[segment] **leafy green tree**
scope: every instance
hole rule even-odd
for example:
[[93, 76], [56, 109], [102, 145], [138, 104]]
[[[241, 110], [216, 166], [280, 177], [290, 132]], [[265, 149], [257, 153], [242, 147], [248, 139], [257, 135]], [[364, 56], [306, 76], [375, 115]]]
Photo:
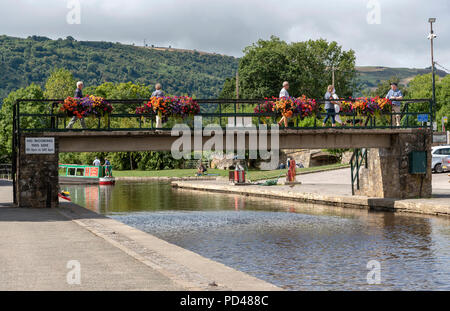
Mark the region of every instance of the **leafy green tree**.
[[245, 56], [241, 58], [239, 65], [239, 80], [241, 92], [243, 98], [263, 98], [278, 95], [281, 83], [288, 78], [288, 70], [289, 62], [287, 54], [288, 44], [276, 37], [272, 36], [270, 40], [258, 40], [258, 42], [244, 49]]
[[[407, 96], [404, 98], [411, 99], [432, 99], [432, 74], [417, 75], [413, 80], [411, 80], [409, 84]], [[434, 116], [437, 116], [444, 104], [443, 98], [445, 97], [445, 91], [441, 91], [442, 83], [438, 76], [436, 76], [436, 104], [433, 109], [434, 109]], [[410, 111], [419, 112], [424, 112], [429, 111], [429, 103], [421, 103], [417, 104], [410, 105]], [[440, 123], [439, 117], [437, 117], [438, 126]]]
[[69, 96], [73, 96], [76, 88], [76, 81], [72, 74], [68, 69], [60, 68], [53, 71], [50, 75], [45, 85], [45, 89], [44, 96], [50, 99], [63, 99]]
[[115, 83], [107, 82], [102, 84], [95, 88], [94, 94], [109, 99], [134, 99], [141, 98], [143, 99], [151, 97], [152, 91], [151, 86], [137, 83], [137, 84], [131, 82], [123, 83]]
[[273, 35], [270, 40], [261, 40], [243, 50], [245, 54], [241, 59], [239, 65], [240, 89], [243, 97], [250, 98], [263, 98], [273, 96], [277, 97], [282, 86], [282, 82], [286, 80], [290, 82], [290, 87], [289, 93], [293, 96], [299, 96], [304, 95], [315, 98], [322, 98], [327, 86], [332, 82], [332, 69], [335, 68], [335, 84], [337, 92], [342, 96], [348, 96], [352, 94], [353, 80], [356, 74], [355, 67], [355, 55], [353, 50], [345, 51], [335, 42], [328, 42], [323, 39], [288, 44]]
[[[146, 99], [151, 97], [152, 91], [152, 87], [147, 85], [141, 84], [135, 84], [131, 82], [123, 83], [114, 83], [108, 82], [102, 84], [95, 88], [90, 89], [88, 93], [94, 95], [101, 96], [108, 99]], [[115, 113], [132, 113], [136, 110], [136, 105], [122, 104], [115, 104]]]
[[151, 151], [149, 152], [140, 152], [136, 160], [139, 170], [157, 170], [170, 169], [179, 168], [182, 161], [173, 159], [170, 152], [155, 152]]
[[[432, 98], [432, 74], [425, 74], [423, 75], [418, 75], [413, 79], [410, 82], [408, 86], [408, 91], [407, 98], [416, 99], [423, 99]], [[438, 89], [440, 86], [438, 77], [436, 77], [436, 88]]]
[[448, 75], [440, 80], [439, 81], [439, 87], [436, 93], [437, 100], [437, 104], [440, 108], [437, 114], [437, 121], [439, 125], [441, 125], [442, 117], [446, 116], [448, 120], [445, 124], [446, 130], [450, 130], [450, 75]]
[[[0, 158], [5, 162], [11, 162], [12, 142], [13, 111], [16, 100], [21, 99], [43, 99], [44, 97], [42, 89], [37, 84], [32, 84], [25, 88], [21, 88], [16, 91], [10, 93], [7, 98], [4, 99], [4, 102], [0, 110]], [[21, 126], [29, 128], [39, 128], [45, 120], [27, 117], [21, 118]], [[21, 103], [21, 112], [36, 113], [42, 113], [43, 106], [38, 103]]]
[[448, 75], [443, 78], [437, 81], [439, 86], [436, 93], [437, 95], [437, 99], [439, 103], [439, 107], [449, 106], [450, 104], [450, 75]]
[[236, 98], [236, 78], [234, 77], [232, 78], [228, 78], [226, 79], [223, 87], [221, 92], [219, 96], [219, 99], [229, 99]]
[[450, 104], [445, 104], [447, 105], [443, 105], [437, 114], [437, 120], [439, 128], [438, 129], [439, 131], [442, 127], [442, 119], [443, 117], [447, 117], [447, 122], [444, 123], [446, 131], [449, 131], [450, 129]]

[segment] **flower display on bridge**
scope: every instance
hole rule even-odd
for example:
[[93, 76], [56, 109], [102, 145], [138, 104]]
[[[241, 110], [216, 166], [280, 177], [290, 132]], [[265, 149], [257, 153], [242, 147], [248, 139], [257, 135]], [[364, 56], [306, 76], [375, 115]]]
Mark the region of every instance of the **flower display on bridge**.
[[81, 103], [81, 101], [79, 98], [67, 97], [62, 104], [61, 108], [60, 106], [60, 111], [65, 113], [70, 117], [76, 116], [76, 117], [80, 119], [87, 116], [87, 113]]
[[189, 116], [194, 116], [200, 113], [200, 107], [198, 103], [190, 97], [186, 96], [176, 98], [181, 108], [181, 114], [180, 114], [182, 118], [185, 118]]
[[262, 104], [257, 106], [253, 111], [260, 114], [265, 113], [276, 112], [288, 118], [294, 117], [298, 116], [302, 118], [309, 117], [314, 115], [318, 112], [319, 108], [317, 102], [313, 99], [308, 98], [304, 95], [298, 98], [291, 97], [289, 98], [277, 98], [267, 99], [267, 101]]
[[79, 98], [67, 97], [60, 108], [60, 112], [64, 112], [70, 117], [75, 116], [78, 118], [82, 118], [92, 116], [96, 117], [100, 117], [113, 111], [113, 106], [103, 98], [97, 96], [89, 95], [81, 99]]
[[195, 100], [190, 97], [186, 96], [176, 97], [167, 96], [165, 97], [152, 97], [149, 102], [140, 107], [136, 108], [136, 114], [156, 114], [165, 121], [171, 116], [175, 117], [184, 118], [198, 114], [200, 111], [200, 106]]
[[254, 109], [254, 113], [264, 115], [261, 117], [261, 121], [265, 124], [267, 124], [271, 118], [272, 117], [268, 115], [273, 115], [275, 110], [275, 105], [274, 101], [278, 99], [274, 98], [273, 97], [270, 101], [267, 97], [265, 103], [259, 104]]
[[301, 117], [302, 118], [309, 117], [317, 114], [319, 110], [319, 106], [317, 104], [316, 100], [308, 98], [304, 95], [302, 95], [302, 96], [296, 99], [295, 100], [295, 107], [294, 114]]
[[113, 109], [112, 105], [103, 98], [98, 96], [91, 95], [85, 97], [81, 99], [81, 104], [87, 116], [101, 117], [112, 112], [114, 110]]
[[370, 97], [362, 97], [349, 101], [345, 101], [341, 102], [341, 111], [344, 113], [353, 113], [360, 116], [368, 116], [379, 115], [383, 113], [387, 113], [391, 111], [392, 107], [392, 103], [389, 99], [378, 97], [368, 98]]
[[277, 99], [274, 103], [274, 109], [283, 116], [287, 118], [291, 118], [294, 114], [294, 112], [298, 112], [298, 110], [296, 98], [291, 97], [287, 98], [287, 97]]

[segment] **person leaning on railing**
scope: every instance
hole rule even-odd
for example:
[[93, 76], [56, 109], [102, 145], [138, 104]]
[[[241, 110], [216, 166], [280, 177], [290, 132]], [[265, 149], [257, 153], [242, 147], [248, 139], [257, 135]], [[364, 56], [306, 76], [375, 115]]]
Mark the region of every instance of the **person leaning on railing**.
[[[82, 81], [78, 81], [80, 82], [77, 82], [77, 86], [74, 97], [79, 99], [83, 98], [82, 90], [84, 85]], [[78, 119], [77, 116], [73, 116], [73, 117], [66, 128], [68, 129], [72, 129], [73, 126]], [[86, 126], [84, 118], [81, 118], [80, 121], [81, 127], [86, 130]]]
[[401, 100], [403, 99], [403, 95], [401, 91], [398, 87], [397, 83], [393, 82], [391, 84], [391, 90], [387, 93], [386, 98], [392, 101], [392, 112], [397, 114], [393, 117], [392, 124], [393, 126], [395, 121], [395, 126], [400, 126], [401, 116], [401, 102], [395, 100]]

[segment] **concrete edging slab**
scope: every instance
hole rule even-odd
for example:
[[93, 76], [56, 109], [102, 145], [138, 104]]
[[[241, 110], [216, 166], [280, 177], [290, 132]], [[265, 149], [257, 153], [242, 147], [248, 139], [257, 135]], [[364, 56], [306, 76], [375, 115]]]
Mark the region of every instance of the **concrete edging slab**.
[[188, 290], [215, 290], [254, 291], [277, 291], [282, 289], [274, 285], [215, 261], [211, 260], [193, 252], [165, 241], [154, 236], [110, 218], [92, 212], [72, 203], [61, 203], [62, 208], [58, 210], [61, 214], [130, 255], [142, 263], [156, 270]]

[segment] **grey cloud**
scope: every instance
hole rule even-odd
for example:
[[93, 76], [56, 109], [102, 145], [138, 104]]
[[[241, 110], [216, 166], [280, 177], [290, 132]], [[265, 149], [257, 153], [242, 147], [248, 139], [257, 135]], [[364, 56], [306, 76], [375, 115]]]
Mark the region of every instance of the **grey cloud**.
[[295, 41], [322, 38], [339, 42], [346, 49], [356, 50], [357, 64], [415, 67], [429, 66], [429, 42], [426, 38], [428, 31], [427, 17], [433, 16], [437, 18], [436, 29], [438, 36], [436, 43], [436, 60], [445, 66], [450, 67], [450, 40], [448, 40], [450, 28], [449, 12], [450, 6], [447, 0], [424, 1], [420, 0], [401, 0], [395, 1], [379, 0], [381, 11], [381, 25], [369, 25], [366, 21], [368, 0], [324, 1], [304, 1], [286, 0], [282, 2], [271, 0], [150, 0], [81, 0], [81, 25], [70, 25], [66, 23], [66, 16], [68, 12], [66, 0], [2, 0], [2, 10], [0, 10], [0, 31], [5, 34], [24, 37], [30, 35], [44, 35], [53, 38], [72, 36], [79, 40], [98, 40], [142, 44], [145, 38], [149, 44], [164, 45], [208, 51], [240, 56], [244, 47], [260, 39], [275, 35], [287, 41]]

